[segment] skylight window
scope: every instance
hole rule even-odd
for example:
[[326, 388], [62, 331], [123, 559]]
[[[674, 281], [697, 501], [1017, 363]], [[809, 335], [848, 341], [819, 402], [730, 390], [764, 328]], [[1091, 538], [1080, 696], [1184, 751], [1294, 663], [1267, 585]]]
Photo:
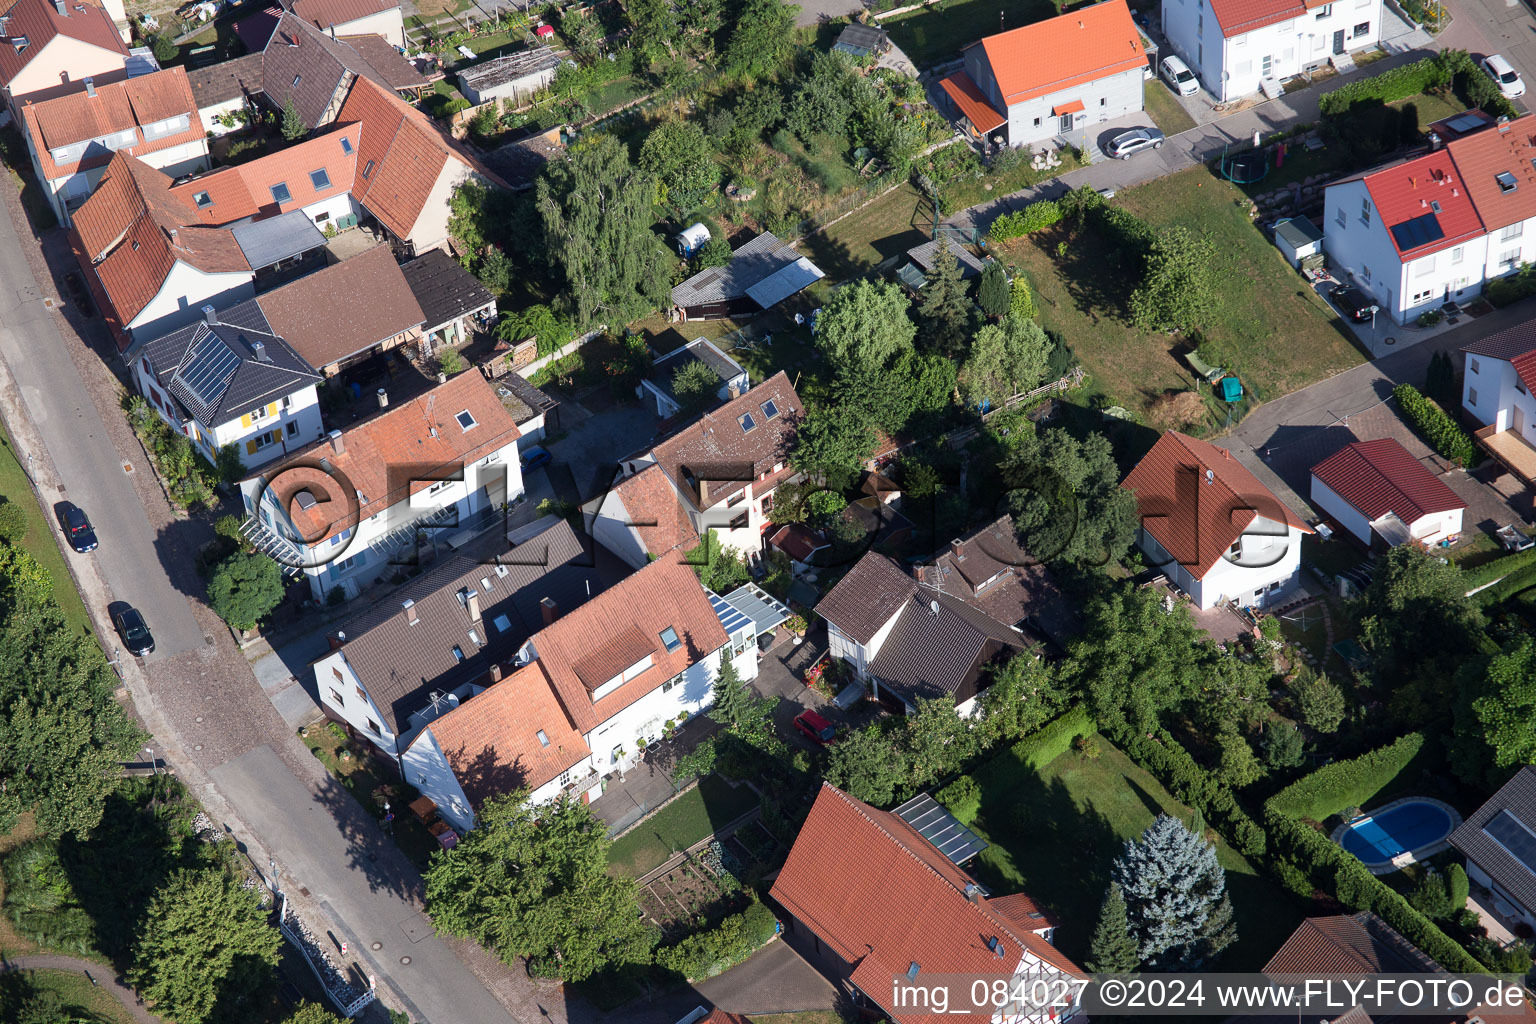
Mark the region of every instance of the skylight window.
[[324, 168], [309, 172], [313, 188], [317, 191], [322, 191], [329, 188], [332, 185], [327, 172]]
[[476, 630], [472, 629], [468, 631], [468, 636], [471, 641], [479, 647], [482, 643]]
[[1515, 191], [1518, 186], [1517, 180], [1511, 172], [1505, 171], [1494, 175], [1502, 193], [1507, 193]]
[[456, 662], [463, 662], [466, 656], [463, 650], [460, 646], [455, 645], [452, 649]]
[[544, 730], [537, 730], [536, 735], [542, 747], [548, 747], [550, 744], [549, 738]]
[[1436, 213], [1440, 213], [1443, 212], [1441, 205], [1438, 201], [1431, 201], [1430, 205], [1432, 210]]
[[756, 428], [756, 422], [749, 412], [741, 416], [738, 421], [744, 432], [749, 432]]
[[477, 422], [469, 410], [465, 410], [456, 414], [455, 418], [462, 430], [467, 431], [473, 427], [477, 426]]
[[194, 193], [194, 201], [198, 209], [204, 209], [214, 204], [210, 194], [205, 191]]
[[660, 637], [667, 651], [675, 650], [682, 644], [676, 631], [673, 627], [669, 626], [660, 632]]
[[763, 403], [761, 407], [763, 413], [766, 419], [770, 420], [779, 415], [779, 411], [774, 400], [770, 399]]
[[370, 178], [375, 166], [375, 161], [369, 159], [366, 163], [362, 171], [362, 176], [365, 180]]
[[286, 183], [279, 183], [270, 187], [270, 191], [274, 201], [280, 204], [286, 203], [291, 200], [291, 193]]
[[510, 630], [511, 624], [509, 618], [504, 614], [499, 614], [492, 620], [495, 628], [500, 632], [504, 633]]
[[340, 140], [341, 147], [344, 155], [351, 155], [353, 152], [353, 146], [350, 138], [343, 136]]
[[291, 84], [295, 87], [298, 86], [301, 80], [301, 74], [296, 74]]

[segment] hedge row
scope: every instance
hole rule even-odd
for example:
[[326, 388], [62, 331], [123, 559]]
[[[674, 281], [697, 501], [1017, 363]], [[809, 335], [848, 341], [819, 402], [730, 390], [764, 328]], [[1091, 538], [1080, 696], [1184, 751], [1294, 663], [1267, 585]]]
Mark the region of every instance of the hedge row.
[[1336, 116], [1346, 113], [1354, 104], [1378, 101], [1390, 103], [1437, 88], [1442, 88], [1450, 84], [1456, 71], [1454, 63], [1442, 59], [1437, 55], [1394, 68], [1380, 74], [1350, 82], [1319, 97], [1319, 111], [1326, 116]]
[[1518, 272], [1494, 279], [1485, 285], [1484, 296], [1494, 307], [1503, 307], [1536, 294], [1536, 273], [1532, 273], [1532, 267], [1528, 264], [1521, 267]]
[[1115, 743], [1136, 763], [1154, 776], [1180, 801], [1201, 811], [1209, 822], [1216, 826], [1235, 849], [1246, 856], [1258, 856], [1266, 853], [1267, 841], [1263, 830], [1237, 801], [1232, 791], [1196, 762], [1184, 747], [1166, 730], [1160, 728], [1155, 738], [1126, 731], [1115, 737]]
[[1342, 903], [1354, 909], [1372, 911], [1419, 949], [1452, 972], [1483, 973], [1487, 970], [1459, 944], [1408, 903], [1404, 896], [1371, 874], [1360, 861], [1316, 830], [1275, 810], [1273, 798], [1266, 806], [1265, 820], [1274, 853], [1304, 872], [1316, 887], [1332, 894]]
[[1393, 393], [1403, 411], [1413, 423], [1416, 429], [1431, 447], [1444, 457], [1469, 467], [1475, 463], [1475, 446], [1471, 437], [1437, 404], [1428, 399], [1410, 384], [1403, 383], [1396, 386]]
[[1053, 200], [1038, 200], [1017, 211], [1000, 215], [993, 223], [989, 232], [989, 238], [995, 242], [1007, 241], [1054, 225], [1062, 219], [1063, 214], [1059, 204]]
[[1038, 772], [1068, 750], [1076, 737], [1094, 732], [1097, 726], [1084, 706], [1077, 706], [1012, 745], [1011, 752], [1016, 759]]
[[1531, 587], [1536, 586], [1536, 566], [1528, 566], [1512, 573], [1499, 582], [1477, 593], [1474, 598], [1481, 606], [1490, 607], [1500, 603]]
[[776, 931], [776, 920], [772, 912], [763, 904], [755, 900], [745, 911], [726, 918], [715, 928], [691, 935], [675, 945], [656, 950], [654, 959], [655, 965], [680, 975], [691, 982], [715, 976], [745, 960], [773, 937]]
[[1468, 590], [1488, 584], [1536, 564], [1536, 546], [1525, 551], [1505, 555], [1470, 570], [1464, 570], [1463, 575]]
[[1324, 766], [1291, 784], [1268, 801], [1267, 807], [1289, 818], [1305, 818], [1320, 822], [1348, 808], [1361, 807], [1394, 780], [1421, 751], [1424, 741], [1423, 735], [1415, 732], [1406, 734], [1390, 744], [1350, 760], [1340, 761]]

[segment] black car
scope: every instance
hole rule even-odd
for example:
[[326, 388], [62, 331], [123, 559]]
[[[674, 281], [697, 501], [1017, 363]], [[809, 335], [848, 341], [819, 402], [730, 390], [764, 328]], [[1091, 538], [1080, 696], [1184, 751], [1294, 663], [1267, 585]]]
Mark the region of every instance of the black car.
[[136, 656], [143, 657], [153, 652], [155, 648], [154, 639], [141, 613], [129, 605], [114, 613], [113, 618], [115, 626], [129, 652]]
[[93, 528], [86, 514], [78, 506], [70, 505], [63, 512], [62, 523], [71, 547], [78, 553], [85, 553], [95, 550], [98, 546], [98, 541]]
[[1357, 288], [1343, 285], [1339, 285], [1329, 293], [1329, 297], [1346, 317], [1355, 322], [1369, 322], [1379, 307], [1372, 299]]

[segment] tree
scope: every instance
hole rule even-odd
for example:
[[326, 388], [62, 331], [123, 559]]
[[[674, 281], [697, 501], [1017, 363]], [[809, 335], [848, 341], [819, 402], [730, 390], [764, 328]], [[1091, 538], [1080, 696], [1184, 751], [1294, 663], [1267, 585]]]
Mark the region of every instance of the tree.
[[912, 348], [917, 329], [908, 316], [909, 302], [899, 287], [891, 282], [875, 282], [862, 278], [840, 290], [826, 303], [817, 321], [817, 342], [834, 366], [870, 369], [882, 368], [898, 355]]
[[216, 567], [208, 583], [209, 606], [231, 626], [240, 630], [251, 630], [282, 601], [285, 591], [281, 567], [263, 552], [242, 552], [231, 554]]
[[551, 353], [565, 345], [574, 335], [574, 326], [560, 319], [548, 305], [536, 304], [521, 310], [505, 313], [496, 330], [497, 335], [504, 340], [515, 343], [531, 338], [537, 338], [536, 351], [541, 355]]
[[647, 135], [641, 146], [638, 159], [639, 166], [658, 180], [666, 190], [665, 200], [681, 213], [692, 210], [704, 202], [719, 186], [719, 171], [712, 148], [697, 121], [672, 118], [662, 122]]
[[180, 52], [179, 48], [171, 37], [165, 34], [154, 34], [149, 37], [148, 42], [157, 61], [163, 65], [176, 59]]
[[625, 146], [612, 135], [595, 132], [571, 148], [566, 158], [548, 164], [537, 185], [537, 205], [543, 220], [548, 252], [564, 276], [565, 296], [580, 326], [591, 324], [600, 312], [613, 323], [627, 322], [647, 314], [665, 302], [670, 285], [669, 256], [651, 227], [656, 184], [652, 176], [631, 166]]
[[864, 83], [850, 57], [837, 51], [814, 53], [807, 72], [799, 79], [785, 115], [787, 127], [808, 146], [818, 134], [840, 139], [846, 138], [854, 106], [854, 97]]
[[905, 752], [894, 742], [886, 727], [876, 724], [850, 732], [830, 747], [825, 775], [828, 781], [846, 791], [855, 798], [878, 807], [884, 807], [892, 802], [898, 787], [903, 785], [908, 775]]
[[606, 827], [585, 804], [562, 797], [552, 803], [528, 806], [526, 788], [486, 799], [477, 816], [477, 827], [464, 836], [454, 849], [435, 855], [424, 877], [426, 905], [435, 928], [450, 935], [472, 938], [497, 952], [509, 964], [524, 956], [532, 972], [578, 982], [606, 968], [647, 962], [656, 937], [643, 921], [634, 878], [608, 875]]
[[1466, 870], [1460, 862], [1452, 862], [1448, 870], [1447, 881], [1447, 892], [1450, 905], [1450, 914], [1453, 915], [1465, 909], [1469, 895], [1469, 880]]
[[839, 403], [850, 407], [858, 420], [892, 435], [900, 433], [920, 417], [941, 412], [949, 407], [956, 384], [956, 370], [954, 362], [936, 353], [921, 353], [908, 349], [896, 357], [889, 367], [864, 368], [849, 366], [839, 372], [832, 392]]
[[976, 334], [968, 356], [958, 376], [961, 393], [968, 405], [979, 406], [988, 401], [995, 408], [1012, 395], [1030, 390], [1043, 382], [1051, 343], [1043, 330], [1035, 322], [1009, 314], [1000, 324], [985, 324]]
[[684, 561], [693, 567], [703, 586], [712, 591], [721, 594], [731, 591], [749, 581], [750, 573], [742, 553], [735, 548], [722, 546], [716, 531], [711, 528], [695, 547], [684, 552]]
[[1346, 712], [1346, 701], [1342, 690], [1323, 675], [1317, 673], [1308, 667], [1302, 665], [1290, 685], [1301, 719], [1307, 726], [1320, 733], [1334, 733], [1342, 723]]
[[[1489, 660], [1482, 676], [1481, 695], [1472, 700], [1473, 733], [1481, 739], [1478, 761], [1485, 770], [1488, 765], [1497, 770], [1492, 775], [1504, 775], [1512, 768], [1536, 762], [1536, 731], [1532, 730], [1531, 723], [1536, 717], [1536, 643], [1526, 637], [1518, 646]], [[1467, 772], [1464, 777], [1475, 778], [1475, 773]]]
[[1253, 783], [1263, 776], [1263, 771], [1248, 741], [1234, 728], [1227, 728], [1220, 731], [1216, 738], [1219, 751], [1219, 761], [1216, 774], [1223, 784], [1233, 789], [1240, 789]]
[[761, 725], [762, 719], [761, 708], [766, 699], [757, 697], [749, 682], [742, 679], [729, 658], [723, 658], [713, 683], [711, 704], [707, 713], [712, 720], [734, 731], [755, 732]]
[[674, 4], [667, 0], [630, 0], [624, 6], [624, 10], [633, 30], [630, 35], [633, 45], [641, 51], [648, 61], [658, 60], [663, 53], [670, 54], [682, 31]]
[[1196, 233], [1181, 225], [1173, 225], [1158, 232], [1152, 241], [1142, 281], [1131, 296], [1132, 319], [1136, 327], [1145, 332], [1179, 330], [1195, 332], [1208, 324], [1216, 303], [1216, 270], [1220, 262], [1215, 245], [1208, 236]]
[[920, 790], [934, 781], [954, 772], [976, 748], [976, 737], [972, 730], [970, 719], [959, 716], [952, 697], [945, 696], [927, 699], [918, 698], [916, 713], [905, 716], [901, 721], [904, 728], [903, 746], [905, 751], [911, 789]]
[[1010, 287], [1002, 265], [994, 260], [987, 265], [982, 274], [978, 286], [977, 303], [985, 315], [998, 320], [1010, 311]]
[[1061, 710], [1066, 698], [1052, 665], [1030, 652], [1022, 652], [991, 668], [991, 683], [980, 695], [980, 721], [978, 727], [978, 739], [984, 746], [1019, 739], [1043, 725]]
[[671, 382], [673, 395], [685, 412], [697, 412], [714, 401], [721, 384], [719, 376], [709, 365], [698, 359], [688, 359], [674, 371]]
[[284, 1020], [282, 1024], [348, 1024], [344, 1020], [327, 1010], [324, 1005], [307, 1001], [301, 1003], [294, 1013]]
[[694, 254], [691, 260], [691, 269], [697, 273], [709, 268], [723, 266], [729, 263], [734, 253], [728, 241], [723, 234], [714, 233]]
[[285, 141], [292, 142], [296, 141], [308, 133], [308, 126], [300, 114], [292, 95], [285, 99], [282, 109], [281, 133]]
[[1015, 273], [1010, 289], [1008, 312], [1025, 319], [1034, 320], [1038, 314], [1030, 286], [1022, 271]]
[[1090, 972], [1097, 974], [1121, 974], [1135, 972], [1140, 966], [1136, 942], [1130, 934], [1126, 903], [1120, 885], [1111, 882], [1092, 936], [1085, 965]]
[[602, 32], [595, 17], [585, 12], [572, 9], [565, 12], [561, 18], [559, 27], [562, 36], [569, 42], [572, 54], [581, 66], [590, 66], [602, 57]]
[[1094, 432], [1080, 442], [1064, 430], [1052, 428], [1037, 434], [1027, 429], [1015, 429], [1009, 438], [1013, 446], [1000, 467], [1008, 490], [1007, 503], [1026, 547], [1036, 559], [1101, 565], [1119, 559], [1131, 544], [1140, 521], [1134, 494], [1119, 485], [1119, 471], [1108, 437]]
[[746, 0], [739, 9], [724, 56], [723, 68], [728, 73], [746, 77], [757, 77], [778, 67], [790, 53], [793, 41], [794, 23], [798, 7], [778, 0]]
[[1136, 842], [1128, 841], [1111, 874], [1124, 893], [1130, 930], [1137, 943], [1137, 957], [1147, 966], [1161, 970], [1197, 968], [1218, 951], [1216, 944], [1228, 945], [1235, 936], [1229, 924], [1213, 935], [1206, 930], [1214, 918], [1219, 926], [1230, 913], [1230, 908], [1222, 909], [1226, 902], [1225, 877], [1213, 847], [1174, 817], [1161, 813]]
[[721, 29], [724, 0], [677, 0], [673, 4], [680, 26], [688, 41], [690, 49], [697, 54], [713, 52], [714, 38]]
[[1265, 761], [1268, 766], [1275, 769], [1292, 768], [1301, 764], [1305, 756], [1303, 739], [1299, 730], [1294, 726], [1284, 722], [1272, 721], [1266, 724], [1264, 741]]
[[949, 246], [948, 237], [941, 234], [933, 267], [926, 275], [926, 283], [918, 296], [918, 315], [923, 341], [930, 349], [950, 357], [956, 357], [963, 349], [970, 318], [971, 303], [958, 261]]
[[845, 403], [835, 405], [814, 407], [808, 413], [796, 433], [795, 446], [790, 456], [790, 463], [799, 471], [822, 480], [832, 489], [841, 489], [849, 483], [875, 448], [876, 440], [872, 427], [863, 421], [859, 412]]
[[1442, 920], [1451, 914], [1451, 903], [1444, 878], [1440, 873], [1432, 868], [1427, 868], [1419, 879], [1413, 890], [1408, 895], [1408, 902], [1418, 911], [1433, 920]]
[[0, 502], [0, 543], [16, 544], [23, 538], [29, 528], [28, 518], [23, 508], [16, 502], [5, 500]]
[[141, 922], [126, 979], [156, 1006], [156, 1011], [182, 1024], [201, 1024], [205, 1021], [239, 1019], [242, 1005], [266, 988], [278, 958], [281, 936], [271, 924], [254, 891], [243, 888], [220, 867], [177, 870], [154, 895]]
[[1182, 607], [1167, 613], [1153, 594], [1122, 583], [1091, 599], [1085, 610], [1086, 626], [1082, 637], [1072, 645], [1067, 673], [1085, 689], [1096, 721], [1109, 733], [1124, 728], [1143, 734], [1157, 729], [1161, 713], [1184, 704], [1198, 690], [1204, 664], [1212, 656], [1204, 637]]

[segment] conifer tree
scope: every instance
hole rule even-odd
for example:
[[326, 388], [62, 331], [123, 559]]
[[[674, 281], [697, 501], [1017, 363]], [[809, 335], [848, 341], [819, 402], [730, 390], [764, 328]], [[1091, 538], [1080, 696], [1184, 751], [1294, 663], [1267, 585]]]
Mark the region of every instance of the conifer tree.
[[1114, 865], [1112, 875], [1124, 893], [1130, 932], [1136, 941], [1139, 959], [1147, 966], [1162, 970], [1195, 968], [1236, 939], [1226, 895], [1224, 871], [1216, 859], [1216, 849], [1174, 817], [1161, 814], [1136, 842], [1127, 842], [1124, 852]]
[[1137, 944], [1130, 934], [1126, 903], [1120, 886], [1112, 881], [1102, 906], [1099, 919], [1091, 938], [1088, 956], [1085, 965], [1092, 973], [1115, 974], [1132, 972], [1138, 968]]

